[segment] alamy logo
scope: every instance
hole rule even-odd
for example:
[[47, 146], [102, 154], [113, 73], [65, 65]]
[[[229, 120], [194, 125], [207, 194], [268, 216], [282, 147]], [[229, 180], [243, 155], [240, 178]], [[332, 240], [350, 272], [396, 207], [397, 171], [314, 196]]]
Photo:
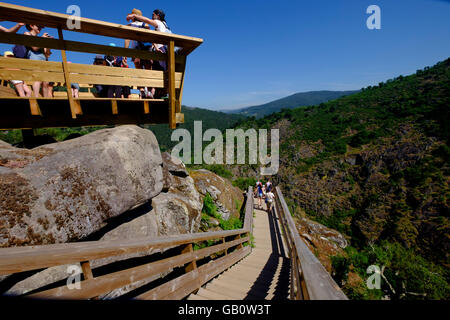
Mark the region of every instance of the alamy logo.
[[67, 268], [67, 272], [70, 276], [67, 279], [66, 284], [69, 290], [71, 290], [75, 289], [80, 290], [81, 288], [81, 282], [80, 284], [82, 271], [79, 265], [69, 265]]
[[[172, 156], [180, 159], [186, 164], [191, 164], [193, 155], [193, 164], [200, 164], [204, 163], [209, 164], [258, 164], [258, 159], [261, 166], [260, 171], [261, 175], [274, 175], [278, 172], [279, 166], [279, 129], [271, 129], [270, 134], [270, 157], [268, 154], [268, 129], [249, 129], [245, 131], [241, 129], [226, 129], [226, 155], [225, 160], [223, 155], [224, 149], [224, 139], [221, 131], [217, 129], [208, 129], [202, 135], [202, 121], [194, 121], [194, 153], [192, 156], [192, 140], [191, 133], [186, 129], [177, 129], [172, 132], [171, 140], [180, 142], [172, 149]], [[248, 162], [246, 163], [246, 145], [248, 145]], [[203, 149], [203, 142], [209, 142], [212, 141]], [[237, 158], [235, 163], [235, 150]], [[237, 145], [234, 144], [237, 140]]]
[[375, 5], [371, 5], [367, 8], [366, 12], [367, 14], [371, 14], [368, 18], [366, 22], [367, 28], [370, 30], [377, 29], [381, 29], [381, 10], [379, 6]]
[[[379, 266], [375, 265], [371, 265], [367, 268], [366, 272], [369, 274], [373, 274], [367, 279], [366, 283], [367, 287], [372, 290], [375, 289], [381, 289], [381, 284], [382, 270], [380, 270]], [[384, 271], [384, 266], [383, 269]]]
[[75, 5], [69, 5], [65, 13], [70, 14], [70, 16], [67, 20], [67, 27], [69, 30], [80, 29], [81, 29], [81, 19], [80, 21], [81, 14], [81, 10], [79, 6]]

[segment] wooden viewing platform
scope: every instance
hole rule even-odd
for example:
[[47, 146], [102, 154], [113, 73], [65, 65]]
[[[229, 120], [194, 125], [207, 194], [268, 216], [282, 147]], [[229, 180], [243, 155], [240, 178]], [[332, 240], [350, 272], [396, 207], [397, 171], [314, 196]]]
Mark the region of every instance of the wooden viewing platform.
[[[27, 292], [23, 297], [45, 299], [97, 299], [115, 290], [136, 284], [135, 290], [125, 294], [131, 299], [174, 300], [187, 298], [191, 300], [218, 299], [280, 299], [303, 300], [346, 300], [347, 298], [315, 256], [300, 238], [280, 189], [276, 188], [276, 206], [270, 214], [258, 209], [253, 219], [254, 207], [253, 191], [250, 186], [246, 196], [244, 224], [243, 229], [188, 234], [131, 240], [93, 241], [22, 247], [0, 248], [0, 275], [11, 275], [23, 279], [46, 268], [71, 264], [79, 264], [83, 272], [79, 290], [71, 290], [64, 279], [53, 284]], [[102, 267], [91, 268], [95, 261], [113, 257], [121, 261], [133, 260], [129, 255], [139, 253], [154, 258], [130, 265], [122, 264], [120, 269], [106, 270]], [[215, 240], [215, 244], [195, 251], [193, 244], [208, 240]], [[255, 239], [255, 249], [250, 246], [252, 234]], [[157, 256], [165, 252], [164, 256]]]
[[[15, 96], [14, 89], [0, 85], [0, 129], [28, 129], [44, 127], [74, 127], [94, 125], [168, 123], [171, 129], [176, 128], [176, 124], [185, 122], [181, 107], [187, 56], [202, 43], [202, 39], [160, 32], [113, 23], [84, 18], [80, 18], [80, 29], [70, 30], [75, 32], [155, 43], [167, 45], [168, 50], [167, 54], [74, 41], [64, 40], [63, 30], [69, 30], [67, 25], [69, 15], [4, 3], [0, 3], [0, 20], [20, 22], [54, 28], [58, 30], [58, 39], [1, 32], [0, 43], [16, 44], [61, 50], [62, 62], [32, 60], [0, 57], [0, 80], [20, 79], [26, 82], [35, 81], [57, 82], [66, 84], [67, 92], [65, 97], [45, 98], [28, 98]], [[145, 99], [97, 98], [92, 96], [72, 98], [71, 83], [78, 83], [140, 87], [166, 88], [168, 99]], [[134, 57], [147, 60], [166, 61], [167, 71], [120, 68], [71, 63], [67, 63], [66, 51], [72, 51], [115, 56]]]

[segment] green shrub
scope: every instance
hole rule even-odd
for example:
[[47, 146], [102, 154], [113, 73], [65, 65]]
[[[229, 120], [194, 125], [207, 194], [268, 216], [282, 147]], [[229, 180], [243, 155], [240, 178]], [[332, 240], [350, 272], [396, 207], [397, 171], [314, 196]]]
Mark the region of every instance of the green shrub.
[[249, 186], [255, 186], [257, 181], [255, 178], [248, 178], [238, 177], [232, 182], [233, 186], [237, 187], [244, 191], [247, 191]]

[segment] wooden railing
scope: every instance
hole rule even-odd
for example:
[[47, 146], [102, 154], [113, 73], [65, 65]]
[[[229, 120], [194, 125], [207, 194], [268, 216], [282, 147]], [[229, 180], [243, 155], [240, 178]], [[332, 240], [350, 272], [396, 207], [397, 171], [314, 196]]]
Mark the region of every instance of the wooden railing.
[[[57, 29], [59, 39], [0, 32], [0, 43], [16, 44], [61, 50], [62, 62], [41, 61], [11, 58], [0, 58], [0, 79], [17, 79], [25, 81], [36, 81], [61, 82], [66, 84], [71, 118], [76, 119], [84, 114], [80, 121], [67, 121], [62, 124], [59, 118], [54, 121], [44, 122], [35, 121], [37, 116], [45, 116], [38, 103], [49, 104], [44, 99], [28, 98], [32, 121], [22, 120], [26, 114], [16, 114], [17, 122], [13, 117], [3, 124], [0, 120], [0, 128], [25, 128], [31, 126], [67, 126], [97, 125], [98, 114], [92, 117], [91, 123], [87, 120], [83, 108], [83, 103], [89, 108], [89, 104], [86, 98], [73, 99], [71, 91], [71, 83], [82, 83], [123, 86], [136, 86], [160, 88], [165, 88], [168, 94], [168, 114], [164, 117], [148, 117], [150, 113], [149, 101], [143, 101], [142, 114], [147, 117], [146, 123], [169, 123], [170, 128], [175, 128], [177, 123], [183, 123], [183, 115], [181, 111], [181, 105], [187, 56], [202, 43], [202, 39], [173, 34], [164, 33], [150, 30], [85, 18], [79, 18], [80, 28], [71, 30], [67, 25], [72, 17], [68, 15], [10, 4], [0, 2], [0, 21], [7, 21], [20, 22]], [[79, 64], [67, 62], [66, 51], [72, 51], [115, 56], [132, 57], [148, 60], [166, 61], [167, 71], [118, 68]], [[65, 40], [63, 36], [63, 30], [161, 44], [167, 46], [168, 50], [167, 54], [156, 52]], [[111, 99], [110, 117], [105, 116], [105, 124], [116, 123], [124, 123], [118, 119], [119, 109], [117, 99]], [[13, 97], [3, 103], [8, 108], [13, 102], [21, 106], [21, 102], [13, 101]], [[138, 122], [146, 118], [137, 116]], [[175, 53], [175, 47], [181, 48]], [[152, 109], [152, 114], [159, 112]], [[159, 104], [164, 101], [154, 101]], [[18, 109], [14, 105], [11, 109]], [[124, 120], [127, 124], [131, 120]]]
[[346, 296], [332, 278], [317, 258], [306, 245], [300, 237], [294, 221], [281, 191], [280, 187], [276, 186], [276, 204], [275, 209], [278, 215], [291, 263], [291, 275], [290, 294], [292, 300], [347, 300]]
[[[84, 279], [79, 282], [80, 290], [74, 289], [66, 285], [33, 293], [25, 296], [30, 298], [53, 299], [92, 299], [128, 285], [163, 274], [178, 267], [185, 267], [185, 273], [138, 295], [134, 299], [181, 299], [199, 289], [202, 285], [245, 257], [251, 252], [250, 237], [253, 221], [253, 193], [250, 187], [246, 196], [244, 224], [243, 228], [235, 230], [178, 235], [128, 241], [117, 240], [113, 241], [95, 241], [59, 244], [23, 247], [4, 248], [0, 249], [0, 275], [4, 275], [68, 264], [81, 264]], [[95, 276], [96, 270], [91, 270], [91, 261], [98, 259], [117, 257], [138, 253], [143, 253], [148, 255], [170, 249], [171, 253], [178, 248], [179, 253], [165, 258], [111, 273]], [[193, 244], [208, 240], [219, 240], [216, 244], [199, 250], [194, 250]], [[220, 255], [201, 265], [197, 267], [197, 261], [212, 256]]]

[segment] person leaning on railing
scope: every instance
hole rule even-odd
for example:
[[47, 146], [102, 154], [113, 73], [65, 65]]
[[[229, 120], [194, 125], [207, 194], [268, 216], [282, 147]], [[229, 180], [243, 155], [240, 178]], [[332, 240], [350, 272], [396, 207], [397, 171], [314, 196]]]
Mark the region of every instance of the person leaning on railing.
[[[31, 60], [35, 60], [46, 61], [46, 53], [48, 54], [49, 49], [47, 48], [34, 47], [30, 47], [27, 54], [27, 58]], [[27, 24], [26, 27], [28, 31], [23, 34], [33, 36], [38, 36], [41, 31], [43, 27], [36, 25], [31, 25]], [[42, 81], [36, 81], [33, 85], [34, 96], [38, 98]], [[54, 38], [47, 33], [44, 33], [42, 37], [49, 38]], [[43, 90], [43, 96], [48, 98], [48, 94], [47, 90]]]
[[8, 29], [0, 25], [0, 32], [5, 32], [16, 33], [21, 27], [25, 25], [25, 23], [17, 23], [16, 25]]
[[[138, 14], [133, 13], [126, 16], [127, 21], [135, 21], [137, 20], [148, 24], [149, 25], [154, 27], [156, 31], [168, 33], [172, 33], [165, 20], [165, 13], [159, 9], [155, 9], [152, 15], [152, 19]], [[154, 70], [166, 71], [167, 66], [165, 61], [153, 61], [151, 69]], [[153, 43], [150, 50], [156, 52], [167, 53], [167, 47], [161, 44], [157, 44]], [[152, 88], [150, 92], [150, 98], [156, 98], [156, 89]], [[164, 90], [157, 95], [160, 96], [164, 95]]]

